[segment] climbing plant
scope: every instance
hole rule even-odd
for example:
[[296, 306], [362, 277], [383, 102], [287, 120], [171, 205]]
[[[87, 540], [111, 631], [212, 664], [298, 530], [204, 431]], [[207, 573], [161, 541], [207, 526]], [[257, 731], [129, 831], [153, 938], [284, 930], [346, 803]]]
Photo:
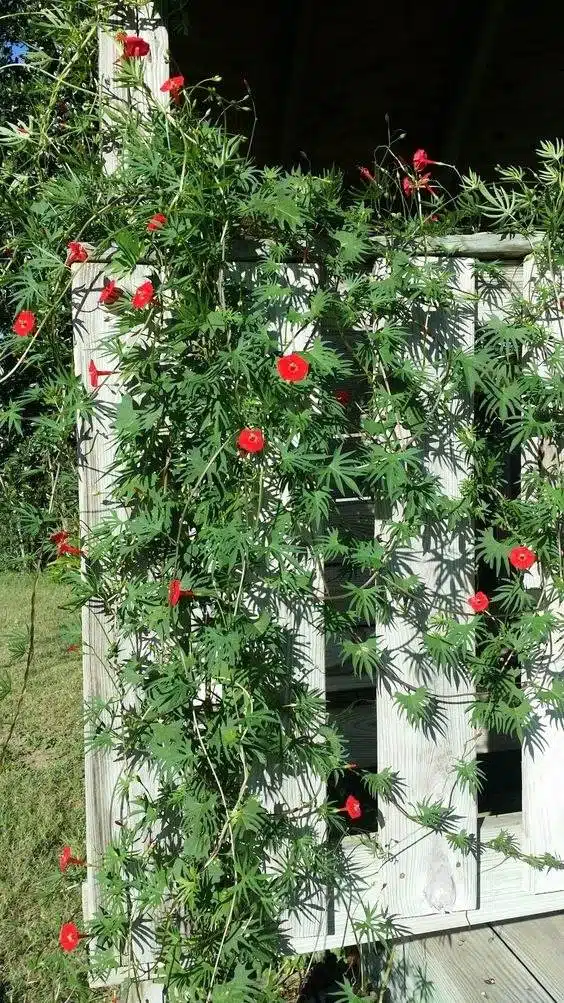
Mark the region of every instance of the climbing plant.
[[[32, 118], [2, 126], [3, 303], [11, 322], [2, 339], [0, 429], [9, 471], [21, 455], [26, 478], [41, 485], [41, 503], [8, 503], [58, 574], [74, 584], [77, 606], [94, 601], [116, 630], [107, 661], [115, 683], [115, 699], [89, 708], [90, 748], [110, 750], [124, 762], [123, 792], [131, 808], [99, 871], [104, 903], [87, 930], [70, 918], [59, 933], [63, 951], [95, 945], [91, 968], [101, 974], [136, 956], [133, 946], [145, 937], [154, 942], [154, 978], [165, 983], [172, 1001], [280, 1000], [283, 994], [278, 971], [284, 936], [280, 917], [314, 899], [320, 887], [351, 885], [342, 839], [363, 817], [370, 799], [402, 802], [402, 780], [391, 761], [377, 772], [357, 771], [320, 695], [308, 688], [309, 654], [297, 642], [296, 615], [324, 630], [359, 676], [384, 677], [388, 656], [383, 629], [395, 615], [415, 619], [425, 660], [437, 675], [457, 673], [480, 695], [467, 706], [474, 724], [525, 737], [535, 731], [540, 706], [563, 711], [561, 680], [539, 681], [530, 670], [561, 630], [563, 488], [559, 458], [562, 352], [547, 317], [559, 316], [564, 144], [542, 144], [538, 172], [505, 171], [493, 187], [470, 174], [455, 201], [440, 192], [434, 162], [421, 150], [405, 165], [394, 149], [360, 172], [358, 190], [345, 192], [338, 172], [319, 177], [254, 166], [243, 138], [229, 134], [216, 88], [188, 85], [178, 73], [162, 83], [175, 100], [164, 110], [147, 95], [148, 112], [113, 108], [111, 130], [120, 147], [119, 166], [111, 178], [103, 174], [92, 64], [97, 28], [108, 21], [110, 3], [62, 3], [42, 21], [47, 40], [24, 70], [52, 81]], [[429, 257], [429, 233], [480, 226], [484, 219], [503, 232], [546, 233], [537, 250], [539, 278], [531, 300], [511, 295], [472, 348], [433, 338], [433, 316], [462, 315], [475, 305], [453, 282], [453, 265]], [[118, 374], [123, 393], [114, 417], [119, 441], [114, 496], [128, 520], [113, 514], [82, 540], [70, 495], [74, 420], [94, 413], [98, 382]], [[85, 386], [71, 369], [70, 268], [103, 253], [109, 264], [98, 308], [111, 311], [118, 327], [108, 346], [117, 361], [116, 373], [92, 368]], [[445, 606], [401, 560], [431, 523], [450, 541], [474, 521], [482, 564], [497, 574]], [[462, 479], [456, 496], [428, 465], [429, 448], [453, 422], [453, 401], [467, 402], [456, 427]], [[475, 853], [474, 838], [459, 826], [449, 803], [404, 804], [424, 832], [441, 832], [461, 854]], [[428, 727], [441, 713], [441, 696], [430, 683], [413, 688], [398, 677], [393, 686], [408, 727]], [[141, 88], [145, 42], [125, 31], [115, 36], [120, 79], [132, 89]], [[371, 499], [380, 530], [373, 539], [340, 522], [338, 500]], [[520, 449], [537, 456], [540, 441], [555, 450], [555, 461], [523, 467], [521, 492], [509, 490], [507, 456]], [[295, 805], [274, 807], [284, 778], [308, 775], [314, 794]], [[507, 832], [492, 847], [538, 867], [561, 866], [560, 860], [526, 855]], [[453, 765], [453, 783], [477, 790], [481, 777], [471, 752]], [[384, 940], [394, 929], [391, 918], [367, 912], [362, 935]], [[362, 797], [333, 795], [347, 771], [358, 773]], [[324, 564], [338, 560], [344, 570], [337, 596], [323, 575]], [[500, 281], [495, 264], [475, 266], [485, 282]], [[148, 277], [131, 293], [131, 276], [142, 261]], [[233, 265], [240, 240], [251, 250], [246, 265]], [[64, 870], [85, 862], [65, 850]], [[83, 96], [66, 103], [67, 87]], [[390, 852], [375, 839], [375, 853]]]

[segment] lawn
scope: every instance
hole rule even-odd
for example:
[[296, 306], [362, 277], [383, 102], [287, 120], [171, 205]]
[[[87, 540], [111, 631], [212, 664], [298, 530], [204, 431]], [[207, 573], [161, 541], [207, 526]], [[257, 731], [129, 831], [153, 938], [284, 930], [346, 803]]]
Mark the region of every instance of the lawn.
[[82, 857], [85, 841], [82, 703], [82, 679], [80, 654], [66, 649], [79, 639], [79, 617], [64, 607], [70, 593], [44, 574], [37, 580], [35, 618], [35, 648], [22, 698], [26, 669], [26, 634], [29, 629], [33, 575], [1, 574], [0, 579], [0, 696], [9, 686], [11, 691], [0, 700], [0, 751], [5, 745], [11, 726], [15, 725], [0, 768], [0, 1003], [82, 1003], [109, 998], [109, 993], [102, 995], [88, 990], [80, 956], [64, 956], [57, 945], [60, 923], [70, 919], [81, 925], [80, 871], [58, 872], [58, 852], [67, 843]]

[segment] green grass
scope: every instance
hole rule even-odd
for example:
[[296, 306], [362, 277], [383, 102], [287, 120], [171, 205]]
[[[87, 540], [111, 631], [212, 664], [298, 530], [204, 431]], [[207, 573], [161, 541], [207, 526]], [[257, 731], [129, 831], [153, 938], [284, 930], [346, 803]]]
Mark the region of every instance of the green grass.
[[[58, 946], [58, 931], [62, 921], [82, 922], [80, 887], [82, 874], [72, 869], [62, 876], [58, 868], [58, 852], [67, 842], [79, 856], [84, 856], [85, 838], [81, 660], [78, 653], [67, 654], [67, 646], [79, 638], [78, 615], [62, 608], [70, 594], [43, 574], [37, 584], [35, 626], [35, 653], [29, 669], [26, 689], [0, 772], [0, 1003], [84, 1003], [110, 997], [87, 990], [83, 946], [72, 956], [64, 956]], [[22, 574], [0, 574], [0, 695], [4, 678], [9, 682], [11, 692], [0, 700], [0, 750], [5, 743], [22, 691], [26, 667], [25, 634], [29, 624], [33, 576]]]

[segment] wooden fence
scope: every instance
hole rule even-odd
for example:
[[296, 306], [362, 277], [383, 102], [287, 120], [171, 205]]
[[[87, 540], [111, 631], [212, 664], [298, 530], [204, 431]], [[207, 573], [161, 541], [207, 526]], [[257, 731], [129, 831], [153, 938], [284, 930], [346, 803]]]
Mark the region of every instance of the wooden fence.
[[[288, 932], [293, 951], [304, 952], [356, 942], [353, 925], [367, 909], [387, 909], [415, 935], [564, 909], [564, 871], [537, 872], [515, 859], [504, 860], [483, 846], [505, 828], [516, 834], [522, 848], [534, 853], [550, 852], [564, 856], [564, 797], [559, 772], [564, 762], [564, 730], [547, 717], [543, 721], [543, 749], [522, 749], [522, 810], [508, 814], [478, 813], [476, 799], [467, 791], [453, 790], [453, 762], [473, 754], [489, 755], [497, 746], [498, 738], [471, 730], [463, 702], [448, 702], [444, 726], [439, 734], [417, 732], [399, 717], [397, 706], [384, 685], [377, 690], [356, 678], [313, 629], [309, 636], [313, 688], [326, 690], [328, 709], [349, 737], [353, 759], [362, 767], [392, 766], [406, 782], [406, 800], [413, 804], [426, 799], [449, 800], [462, 827], [477, 838], [478, 854], [464, 857], [453, 849], [442, 833], [425, 834], [396, 805], [387, 805], [377, 833], [346, 837], [345, 844], [354, 878], [344, 897], [332, 893], [305, 904], [302, 914], [288, 921]], [[448, 269], [466, 307], [451, 317], [434, 317], [435, 336], [466, 349], [472, 346], [476, 327], [502, 307], [509, 287], [526, 293], [535, 274], [530, 242], [521, 238], [503, 239], [486, 233], [436, 240], [433, 251]], [[114, 455], [113, 409], [120, 399], [119, 373], [104, 379], [96, 390], [94, 416], [79, 427], [80, 517], [84, 530], [92, 529], [112, 506], [110, 470]], [[83, 895], [85, 919], [90, 919], [100, 901], [93, 870], [117, 825], [127, 814], [127, 805], [120, 792], [121, 765], [105, 753], [97, 752], [86, 756], [87, 852], [90, 868]], [[115, 321], [97, 302], [106, 275], [104, 262], [89, 262], [73, 266], [73, 290], [76, 372], [86, 381], [91, 360], [100, 370], [116, 368], [104, 345]], [[410, 555], [411, 566], [446, 609], [455, 597], [473, 592], [474, 557], [471, 525], [451, 539], [435, 538], [431, 526], [417, 551]], [[108, 698], [114, 691], [105, 656], [114, 630], [91, 606], [84, 609], [84, 698]], [[456, 436], [456, 423], [471, 420], [471, 401], [454, 401], [452, 429], [439, 443], [429, 445], [428, 469], [440, 478], [448, 495], [456, 496], [465, 473]], [[415, 680], [416, 636], [412, 625], [400, 620], [387, 630], [386, 647], [393, 652], [396, 672], [405, 680]], [[149, 11], [140, 27], [154, 48], [147, 79], [154, 93], [167, 74], [164, 29], [159, 25], [157, 45]], [[504, 282], [493, 289], [476, 278], [475, 259], [501, 259]], [[115, 62], [115, 41], [104, 35], [100, 47], [101, 83], [112, 92], [112, 67]], [[370, 504], [343, 500], [343, 519], [364, 520], [370, 533], [378, 531]], [[439, 674], [430, 683], [444, 695], [471, 699], [473, 695]], [[288, 281], [296, 296], [310, 287], [308, 268], [292, 265]], [[300, 804], [306, 778], [284, 789], [285, 802]], [[143, 983], [144, 998], [151, 1003], [161, 999], [161, 988], [147, 981]], [[153, 958], [149, 949], [135, 959], [142, 973]], [[130, 278], [132, 289], [147, 276], [141, 265]], [[555, 651], [550, 671], [564, 671], [564, 659]], [[119, 970], [109, 982], [121, 982], [125, 973]], [[116, 151], [108, 151], [108, 166], [111, 170]], [[382, 843], [388, 852], [384, 860], [378, 850]], [[288, 344], [288, 332], [280, 332], [281, 341]], [[339, 568], [325, 569], [338, 579]]]

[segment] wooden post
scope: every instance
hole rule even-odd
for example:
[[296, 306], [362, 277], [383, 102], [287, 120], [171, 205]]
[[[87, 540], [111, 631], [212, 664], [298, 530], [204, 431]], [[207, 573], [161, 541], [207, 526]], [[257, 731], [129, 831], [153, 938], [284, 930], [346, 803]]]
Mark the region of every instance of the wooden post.
[[[522, 760], [522, 809], [527, 852], [535, 854], [550, 853], [564, 860], [564, 791], [562, 783], [562, 771], [564, 764], [564, 729], [562, 719], [556, 716], [548, 705], [536, 701], [537, 732], [524, 738]], [[548, 688], [564, 674], [564, 640], [561, 631], [554, 630], [543, 656], [530, 669], [522, 685], [532, 682], [534, 686]], [[547, 472], [556, 467], [561, 471], [564, 458], [556, 443], [540, 440], [533, 447], [525, 451], [522, 460], [522, 474], [532, 467], [536, 472], [544, 467]], [[564, 320], [555, 303], [544, 318], [544, 326], [549, 335], [548, 344], [538, 351], [536, 366], [538, 373], [546, 378], [549, 374], [546, 358], [547, 353], [552, 354], [564, 341]], [[539, 871], [530, 868], [526, 878], [526, 889], [539, 896], [539, 913], [544, 892], [564, 891], [564, 870], [558, 869]], [[534, 256], [525, 259], [523, 270], [523, 294], [526, 299], [532, 299], [539, 279]], [[531, 589], [538, 590], [544, 586], [550, 596], [551, 582], [542, 580], [537, 564], [525, 575], [525, 582]], [[564, 604], [554, 597], [549, 603], [550, 610], [560, 618], [564, 612]], [[553, 275], [554, 282], [562, 289], [562, 272]]]
[[[100, 306], [98, 300], [103, 287], [106, 267], [103, 263], [87, 262], [73, 267], [73, 300], [75, 373], [95, 395], [93, 415], [79, 420], [78, 438], [79, 511], [82, 532], [89, 533], [105, 516], [113, 513], [124, 520], [128, 515], [111, 499], [116, 445], [113, 415], [122, 395], [116, 359], [109, 354], [105, 342], [117, 332], [116, 322], [110, 311]], [[138, 792], [132, 786], [128, 798], [122, 790], [123, 764], [108, 751], [87, 751], [85, 758], [86, 828], [86, 847], [89, 866], [87, 879], [83, 886], [83, 908], [85, 919], [89, 921], [101, 904], [100, 890], [96, 881], [96, 872], [105, 851], [129, 813], [129, 799]], [[85, 703], [113, 700], [118, 691], [108, 665], [108, 647], [118, 640], [114, 625], [97, 607], [95, 600], [83, 608], [83, 690]], [[139, 994], [150, 1003], [162, 1003], [162, 987], [145, 979], [155, 958], [150, 936], [143, 943], [136, 944], [135, 968], [142, 981], [130, 987], [125, 1003], [139, 1003]], [[119, 984], [127, 980], [129, 972], [124, 958], [123, 966], [106, 980], [92, 980], [92, 987]], [[122, 284], [124, 291], [131, 291], [147, 278], [147, 269], [140, 266]], [[96, 389], [91, 386], [90, 366], [92, 362], [98, 370], [109, 370], [111, 375], [101, 378]], [[117, 708], [115, 725], [119, 726], [119, 708]]]
[[[101, 106], [101, 134], [103, 145], [112, 121], [112, 111], [136, 109], [141, 118], [148, 113], [150, 95], [161, 106], [167, 106], [170, 97], [159, 89], [168, 75], [168, 37], [166, 29], [150, 3], [135, 11], [116, 7], [109, 32], [99, 33], [99, 90]], [[92, 419], [80, 419], [78, 433], [79, 469], [79, 502], [81, 526], [87, 532], [116, 507], [111, 497], [112, 467], [115, 454], [115, 434], [108, 412], [120, 401], [119, 378], [117, 374], [103, 380], [96, 391], [96, 405]], [[101, 899], [94, 875], [102, 855], [116, 833], [119, 822], [128, 816], [127, 802], [120, 792], [123, 765], [105, 752], [87, 752], [85, 763], [88, 877], [83, 887], [83, 909], [87, 922], [97, 910]], [[106, 269], [103, 263], [89, 262], [73, 268], [73, 313], [75, 370], [88, 386], [90, 360], [100, 369], [116, 370], [116, 360], [109, 358], [103, 344], [115, 326], [111, 314], [98, 303]], [[115, 639], [114, 625], [97, 610], [94, 602], [83, 609], [83, 664], [85, 701], [112, 699], [116, 692], [107, 663], [107, 648]], [[132, 92], [116, 82], [123, 50], [115, 37], [118, 31], [139, 35], [149, 41], [150, 53], [141, 63], [148, 92]], [[148, 943], [136, 949], [135, 966], [139, 978], [128, 989], [126, 1003], [162, 1003], [162, 987], [146, 979], [153, 957], [152, 945]], [[110, 174], [118, 168], [120, 155], [119, 142], [111, 137], [102, 150], [105, 171]], [[93, 986], [127, 983], [129, 971], [124, 967], [102, 982], [94, 981]], [[122, 285], [133, 289], [148, 276], [140, 266]]]

